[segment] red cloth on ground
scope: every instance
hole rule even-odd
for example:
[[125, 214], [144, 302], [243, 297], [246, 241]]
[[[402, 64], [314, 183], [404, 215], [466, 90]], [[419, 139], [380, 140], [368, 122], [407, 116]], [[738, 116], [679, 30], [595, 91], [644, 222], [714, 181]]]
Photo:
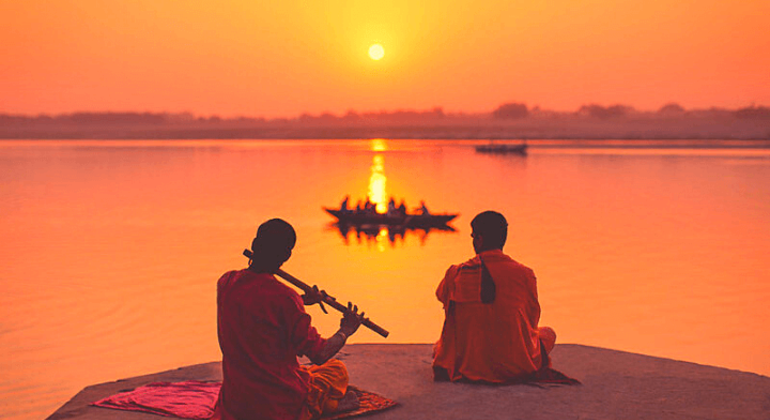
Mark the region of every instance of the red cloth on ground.
[[223, 383], [218, 402], [223, 408], [222, 419], [298, 419], [309, 388], [309, 374], [298, 365], [297, 356], [305, 355], [313, 359], [322, 349], [326, 342], [311, 325], [309, 316], [305, 311], [302, 299], [295, 291], [277, 280], [273, 275], [265, 273], [255, 273], [247, 269], [225, 273], [218, 282], [218, 326], [219, 342], [222, 353]]
[[209, 419], [214, 411], [214, 406], [219, 394], [221, 382], [204, 382], [192, 380], [183, 382], [172, 383], [166, 382], [156, 382], [125, 392], [114, 395], [93, 403], [93, 405], [101, 407], [144, 412], [170, 417], [178, 417], [199, 420]]
[[[195, 380], [175, 383], [163, 382], [156, 382], [128, 391], [105, 398], [92, 404], [100, 407], [124, 410], [145, 412], [170, 417], [174, 416], [184, 418], [198, 420], [208, 419], [214, 411], [214, 405], [222, 382], [202, 382]], [[331, 413], [323, 416], [323, 419], [333, 420], [358, 416], [390, 408], [396, 406], [396, 402], [382, 396], [350, 386], [348, 389], [356, 395], [361, 407], [352, 411]]]

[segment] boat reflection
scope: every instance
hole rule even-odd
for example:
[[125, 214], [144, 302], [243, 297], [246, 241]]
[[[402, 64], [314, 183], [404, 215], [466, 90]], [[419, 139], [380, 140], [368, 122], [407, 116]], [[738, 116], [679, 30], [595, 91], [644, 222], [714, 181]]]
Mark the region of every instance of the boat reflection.
[[418, 240], [421, 246], [425, 244], [429, 235], [433, 233], [439, 233], [439, 234], [456, 232], [456, 229], [451, 226], [446, 225], [437, 227], [408, 227], [404, 226], [364, 225], [341, 223], [329, 223], [329, 230], [336, 230], [340, 235], [345, 245], [364, 245], [377, 247], [382, 251], [387, 243], [392, 248], [403, 245], [415, 238]]

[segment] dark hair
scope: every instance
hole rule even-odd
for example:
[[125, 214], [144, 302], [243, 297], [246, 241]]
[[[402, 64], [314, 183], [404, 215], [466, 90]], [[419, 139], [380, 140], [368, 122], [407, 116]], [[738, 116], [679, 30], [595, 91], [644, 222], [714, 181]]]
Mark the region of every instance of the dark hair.
[[291, 256], [291, 252], [296, 243], [296, 233], [293, 227], [288, 223], [281, 219], [275, 218], [267, 221], [259, 226], [256, 236], [252, 242], [251, 249], [253, 253], [252, 260], [252, 264], [256, 264], [257, 268], [273, 271], [278, 268]]
[[471, 226], [474, 233], [483, 237], [483, 246], [484, 250], [495, 249], [502, 249], [506, 241], [508, 224], [504, 216], [498, 212], [492, 211], [486, 211], [478, 214], [472, 221]]

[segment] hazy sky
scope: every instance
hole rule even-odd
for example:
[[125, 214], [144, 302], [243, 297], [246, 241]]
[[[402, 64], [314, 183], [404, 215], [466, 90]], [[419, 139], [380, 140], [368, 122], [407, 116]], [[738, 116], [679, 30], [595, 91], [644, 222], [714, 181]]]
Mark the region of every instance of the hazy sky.
[[[0, 0], [0, 112], [29, 114], [83, 111], [161, 111], [275, 117], [309, 113], [432, 108], [440, 105], [447, 111], [488, 112], [503, 102], [520, 101], [556, 110], [573, 110], [586, 103], [626, 103], [642, 109], [655, 109], [672, 100], [686, 107], [770, 105], [770, 0], [528, 0], [417, 1], [411, 0], [366, 1], [142, 0]], [[385, 58], [375, 62], [366, 53], [376, 41], [384, 46]]]

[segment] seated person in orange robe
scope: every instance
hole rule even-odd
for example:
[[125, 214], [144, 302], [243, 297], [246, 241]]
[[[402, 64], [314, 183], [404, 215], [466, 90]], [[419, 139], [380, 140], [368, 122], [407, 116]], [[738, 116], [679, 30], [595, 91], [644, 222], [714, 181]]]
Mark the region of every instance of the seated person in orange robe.
[[[363, 319], [363, 313], [358, 314], [356, 308], [349, 304], [338, 331], [328, 339], [322, 338], [313, 326], [303, 306], [321, 302], [323, 293], [314, 287], [312, 292], [302, 296], [275, 278], [273, 274], [290, 256], [296, 241], [296, 234], [291, 225], [281, 219], [271, 219], [260, 226], [252, 245], [253, 257], [247, 269], [227, 272], [217, 282], [218, 335], [222, 356], [223, 381], [213, 419], [275, 419], [298, 420], [317, 419], [324, 413], [332, 412], [346, 405], [355, 405], [357, 401], [352, 393], [347, 394], [348, 374], [343, 363], [332, 358], [344, 345], [348, 337], [357, 331]], [[299, 365], [297, 357], [306, 355], [316, 366], [306, 368]]]
[[549, 367], [549, 354], [555, 344], [556, 334], [550, 327], [538, 327], [540, 312], [535, 276], [533, 270], [515, 261], [502, 251], [507, 237], [507, 222], [502, 214], [490, 210], [476, 216], [471, 223], [474, 249], [477, 255], [468, 261], [450, 267], [438, 287], [436, 293], [438, 299], [444, 306], [445, 320], [441, 336], [435, 347], [433, 366], [435, 380], [442, 380], [499, 383], [525, 381], [542, 368]]

